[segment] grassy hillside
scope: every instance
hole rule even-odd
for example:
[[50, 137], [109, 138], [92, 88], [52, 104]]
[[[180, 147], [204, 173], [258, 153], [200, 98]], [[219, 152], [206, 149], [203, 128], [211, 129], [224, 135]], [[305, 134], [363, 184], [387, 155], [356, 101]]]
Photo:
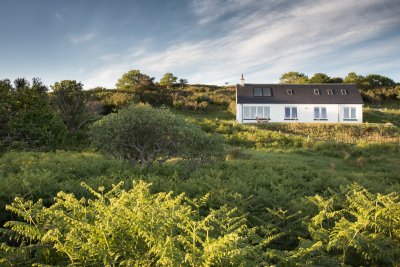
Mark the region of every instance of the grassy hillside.
[[[81, 186], [82, 182], [95, 189], [103, 187], [100, 196], [112, 188], [114, 184], [124, 181], [123, 188], [127, 190], [140, 180], [150, 183], [150, 193], [171, 192], [171, 196], [178, 197], [183, 192], [196, 212], [194, 218], [209, 218], [214, 210], [233, 209], [244, 224], [240, 237], [225, 236], [231, 230], [219, 230], [229, 242], [237, 247], [235, 261], [209, 265], [216, 266], [256, 266], [265, 265], [292, 266], [336, 266], [342, 263], [352, 266], [364, 265], [385, 266], [395, 266], [399, 264], [399, 250], [400, 241], [398, 230], [392, 230], [400, 215], [398, 197], [396, 193], [400, 192], [400, 112], [397, 108], [380, 109], [369, 107], [365, 109], [365, 120], [369, 124], [357, 125], [323, 124], [271, 124], [239, 125], [234, 120], [234, 116], [228, 109], [232, 92], [231, 88], [208, 87], [199, 85], [185, 88], [176, 99], [180, 104], [192, 98], [193, 104], [178, 106], [171, 110], [198, 126], [210, 135], [220, 135], [224, 141], [226, 159], [202, 162], [175, 158], [164, 163], [156, 162], [148, 167], [144, 168], [101, 154], [89, 145], [88, 134], [85, 127], [78, 145], [72, 145], [59, 150], [43, 152], [36, 151], [8, 150], [0, 154], [0, 225], [18, 217], [5, 209], [16, 196], [35, 201], [43, 199], [44, 208], [52, 205], [58, 192], [74, 193], [78, 198], [84, 197], [81, 202], [94, 198], [93, 192]], [[22, 250], [15, 249], [22, 243], [3, 228], [0, 232], [0, 241], [8, 245], [0, 246], [0, 264], [30, 266], [33, 258], [42, 263], [55, 265], [67, 262], [67, 256], [50, 250], [42, 253], [50, 259], [44, 260], [38, 256], [43, 247]], [[229, 253], [219, 251], [226, 245], [220, 244], [203, 250], [217, 251], [222, 259]], [[110, 103], [112, 95], [103, 93], [102, 103]], [[392, 222], [388, 214], [394, 215], [393, 224], [387, 225], [377, 220]], [[30, 238], [24, 239], [33, 246], [39, 241]], [[97, 214], [94, 223], [100, 223], [103, 217]], [[122, 102], [112, 108], [120, 109], [126, 105]], [[151, 246], [147, 244], [142, 252], [149, 255], [147, 251]], [[155, 229], [165, 227], [161, 220]], [[198, 222], [185, 221], [193, 226]], [[153, 221], [146, 217], [150, 226]], [[194, 108], [203, 105], [207, 108]], [[194, 198], [203, 198], [202, 202]]]

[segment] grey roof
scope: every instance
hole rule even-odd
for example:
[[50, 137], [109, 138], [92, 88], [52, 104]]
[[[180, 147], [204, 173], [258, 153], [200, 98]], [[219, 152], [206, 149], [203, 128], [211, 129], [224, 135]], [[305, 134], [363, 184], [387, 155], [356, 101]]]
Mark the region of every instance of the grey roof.
[[[237, 103], [244, 104], [363, 104], [363, 101], [359, 92], [355, 84], [335, 83], [337, 84], [330, 83], [326, 84], [251, 84], [237, 85]], [[253, 96], [253, 88], [271, 88], [272, 92], [272, 96]], [[287, 91], [288, 89], [292, 89], [294, 95], [289, 95]], [[314, 94], [314, 89], [318, 89], [321, 93], [318, 95]], [[342, 95], [341, 89], [345, 89], [347, 91], [347, 95]], [[333, 95], [328, 95], [328, 89], [333, 90]]]

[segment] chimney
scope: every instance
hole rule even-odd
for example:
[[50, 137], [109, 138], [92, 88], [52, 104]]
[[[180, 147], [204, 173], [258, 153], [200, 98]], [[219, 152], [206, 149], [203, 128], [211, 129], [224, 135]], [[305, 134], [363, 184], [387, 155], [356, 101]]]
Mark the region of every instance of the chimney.
[[240, 85], [244, 86], [245, 78], [244, 80], [244, 76], [245, 75], [241, 74]]

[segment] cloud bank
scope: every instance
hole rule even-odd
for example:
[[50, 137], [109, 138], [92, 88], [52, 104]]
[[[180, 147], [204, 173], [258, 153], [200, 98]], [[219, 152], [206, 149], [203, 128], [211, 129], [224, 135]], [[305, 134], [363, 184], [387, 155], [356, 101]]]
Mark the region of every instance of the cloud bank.
[[[400, 60], [400, 21], [399, 16], [400, 6], [396, 1], [380, 0], [358, 0], [318, 1], [305, 0], [284, 2], [273, 0], [258, 1], [242, 0], [193, 0], [188, 8], [196, 19], [196, 23], [190, 27], [193, 35], [188, 34], [157, 50], [150, 50], [146, 46], [131, 48], [116, 54], [114, 50], [99, 56], [104, 61], [90, 73], [88, 79], [83, 81], [86, 88], [98, 86], [113, 87], [119, 77], [130, 69], [139, 69], [143, 72], [160, 78], [164, 72], [172, 72], [179, 77], [188, 78], [190, 83], [206, 83], [221, 84], [228, 82], [232, 84], [237, 83], [241, 73], [245, 74], [248, 82], [277, 82], [283, 72], [295, 70], [311, 74], [317, 72], [325, 72], [333, 76], [343, 76], [350, 71], [369, 72], [391, 71], [399, 66]], [[77, 44], [93, 40], [95, 34], [72, 37], [71, 42]], [[209, 37], [199, 39], [194, 37], [197, 32]]]

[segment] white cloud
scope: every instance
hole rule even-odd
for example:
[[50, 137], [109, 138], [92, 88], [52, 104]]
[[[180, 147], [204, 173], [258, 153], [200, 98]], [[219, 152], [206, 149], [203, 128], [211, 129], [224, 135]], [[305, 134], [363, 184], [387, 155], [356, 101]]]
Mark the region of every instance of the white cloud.
[[[214, 83], [221, 84], [225, 82], [236, 83], [241, 72], [246, 74], [248, 82], [276, 82], [281, 73], [291, 70], [306, 71], [311, 70], [318, 72], [325, 70], [345, 69], [354, 62], [354, 66], [372, 57], [377, 58], [398, 52], [394, 46], [388, 45], [388, 49], [380, 49], [382, 44], [371, 44], [360, 49], [352, 47], [377, 36], [394, 25], [399, 24], [398, 15], [400, 8], [391, 6], [389, 1], [381, 0], [366, 0], [314, 1], [310, 0], [291, 2], [283, 7], [277, 1], [223, 0], [194, 0], [192, 6], [193, 12], [198, 18], [198, 25], [204, 30], [205, 25], [218, 25], [220, 29], [225, 29], [218, 36], [200, 41], [187, 40], [179, 44], [170, 46], [161, 51], [150, 53], [141, 47], [130, 54], [135, 57], [134, 63], [128, 56], [126, 60], [120, 59], [93, 72], [91, 78], [85, 83], [88, 87], [96, 85], [113, 86], [118, 78], [129, 69], [140, 69], [146, 73], [160, 77], [164, 72], [172, 72], [176, 75], [185, 77], [194, 83]], [[228, 14], [231, 19], [224, 19]], [[375, 67], [370, 66], [371, 73]], [[351, 51], [346, 54], [342, 50]]]
[[88, 34], [78, 35], [72, 35], [70, 38], [70, 42], [73, 44], [78, 44], [88, 42], [92, 40], [96, 37], [96, 34], [94, 33], [86, 33]]

